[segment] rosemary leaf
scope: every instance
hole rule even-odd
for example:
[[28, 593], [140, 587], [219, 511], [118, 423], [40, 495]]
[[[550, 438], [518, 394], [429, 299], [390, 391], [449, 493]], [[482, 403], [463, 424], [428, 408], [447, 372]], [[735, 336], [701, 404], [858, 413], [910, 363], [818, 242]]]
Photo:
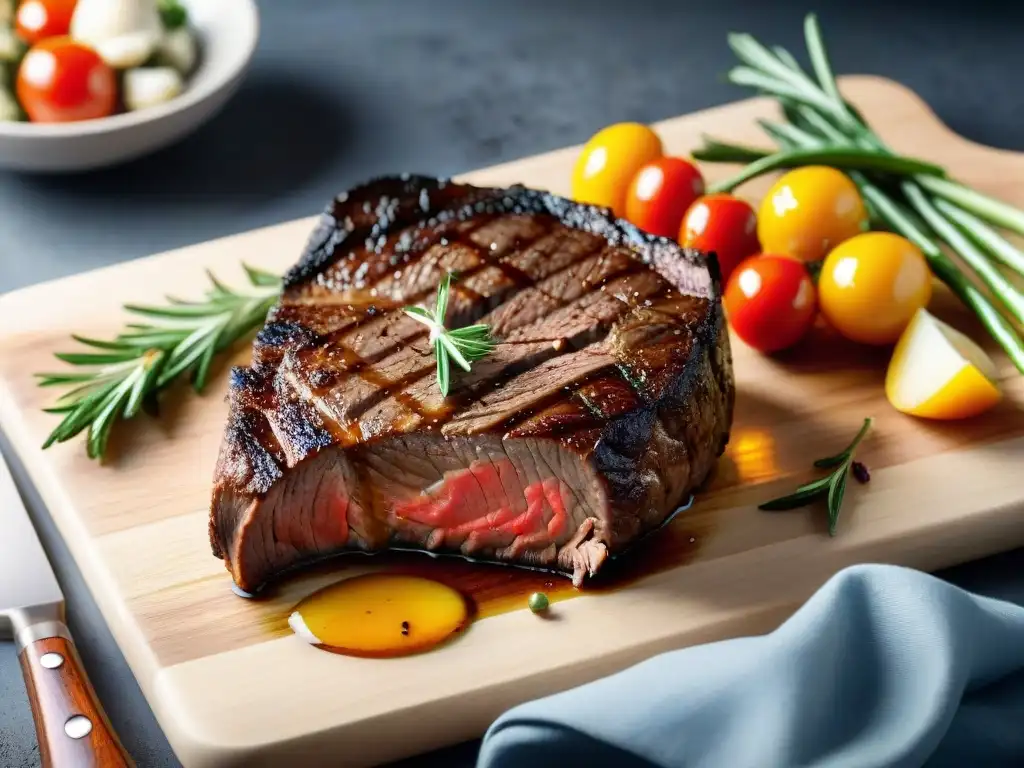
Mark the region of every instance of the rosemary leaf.
[[43, 387], [63, 385], [90, 381], [94, 378], [95, 374], [91, 373], [69, 373], [65, 374], [36, 374], [40, 379], [38, 386]]
[[820, 478], [800, 486], [793, 493], [759, 504], [759, 509], [766, 511], [783, 511], [802, 507], [824, 496], [827, 500], [829, 535], [835, 535], [848, 475], [852, 467], [854, 452], [866, 434], [872, 423], [872, 419], [866, 417], [861, 428], [851, 442], [842, 452], [815, 461], [814, 466], [820, 468], [831, 468], [832, 472]]
[[209, 317], [212, 309], [217, 309], [216, 300], [206, 303], [187, 303], [168, 298], [169, 302], [177, 302], [159, 307], [154, 307], [129, 304], [123, 308], [127, 311], [144, 316], [161, 319], [196, 318], [203, 319]]
[[761, 119], [757, 121], [760, 127], [775, 141], [781, 144], [800, 147], [801, 143], [806, 141], [807, 135], [794, 125], [787, 123], [775, 123], [771, 121]]
[[218, 350], [218, 346], [212, 345], [207, 346], [200, 358], [193, 374], [193, 386], [196, 391], [200, 392], [205, 388], [214, 356]]
[[142, 373], [137, 379], [132, 388], [128, 399], [124, 407], [122, 418], [127, 419], [134, 418], [140, 411], [142, 407], [145, 395], [153, 380], [157, 372], [153, 366], [149, 368], [142, 368]]
[[251, 284], [257, 287], [272, 288], [279, 289], [281, 282], [281, 278], [273, 273], [262, 270], [243, 264], [243, 268]]
[[826, 109], [830, 108], [829, 102], [814, 91], [795, 87], [787, 82], [781, 81], [754, 68], [747, 66], [738, 66], [730, 70], [727, 77], [733, 84], [755, 88], [765, 93], [778, 97], [787, 98], [797, 102], [804, 103]]
[[470, 363], [462, 354], [463, 347], [457, 345], [453, 339], [448, 334], [441, 334], [438, 338], [450, 357], [459, 367], [468, 372], [471, 368]]
[[87, 451], [90, 458], [96, 459], [103, 455], [105, 450], [113, 422], [123, 405], [129, 397], [132, 388], [141, 373], [139, 369], [113, 389], [103, 401], [100, 412], [91, 422], [88, 430]]
[[281, 280], [266, 272], [243, 265], [250, 284], [249, 291], [234, 291], [210, 275], [210, 286], [203, 301], [186, 301], [170, 297], [164, 306], [126, 305], [125, 310], [149, 321], [126, 323], [123, 332], [113, 339], [99, 339], [78, 335], [71, 337], [79, 343], [98, 352], [57, 353], [56, 358], [85, 370], [42, 374], [37, 374], [40, 386], [74, 385], [47, 412], [62, 415], [63, 419], [45, 441], [44, 448], [72, 439], [83, 431], [87, 431], [86, 450], [91, 458], [101, 459], [106, 452], [111, 432], [117, 421], [134, 418], [143, 410], [155, 412], [158, 394], [181, 376], [190, 374], [196, 391], [205, 388], [216, 355], [243, 337], [262, 322], [280, 294]]
[[984, 249], [994, 258], [1024, 277], [1024, 253], [993, 229], [981, 219], [944, 199], [936, 198], [932, 202], [936, 209], [956, 224], [966, 236], [970, 237], [975, 244]]
[[72, 405], [67, 405], [65, 406], [54, 406], [40, 409], [45, 413], [60, 415], [67, 414], [76, 408]]
[[804, 87], [806, 79], [803, 73], [790, 67], [778, 58], [751, 35], [743, 33], [735, 33], [727, 35], [727, 42], [739, 59], [748, 65], [790, 84], [794, 87], [799, 88]]
[[414, 317], [414, 319], [423, 319], [429, 321], [433, 321], [433, 315], [424, 308], [415, 306], [404, 307], [404, 312]]
[[71, 338], [84, 345], [99, 349], [112, 350], [119, 351], [130, 350], [131, 346], [120, 340], [115, 340], [111, 341], [105, 340], [99, 340], [75, 334], [71, 334]]
[[794, 56], [785, 48], [776, 44], [771, 49], [775, 56], [793, 71], [804, 72], [801, 66]]
[[829, 488], [830, 478], [824, 477], [799, 487], [793, 493], [764, 503], [759, 505], [759, 509], [766, 511], [785, 511], [805, 506], [813, 500], [825, 494]]
[[127, 349], [123, 351], [104, 354], [94, 353], [56, 353], [55, 357], [62, 361], [72, 365], [102, 365], [125, 362], [130, 360], [138, 355], [133, 349]]
[[843, 453], [828, 457], [816, 460], [813, 464], [814, 468], [826, 469], [833, 468], [843, 463], [847, 459], [847, 455], [844, 451]]
[[772, 152], [756, 148], [724, 143], [704, 136], [704, 144], [691, 153], [695, 159], [707, 162], [736, 163], [750, 163], [768, 156]]
[[808, 127], [802, 115], [802, 111], [815, 112], [803, 104], [786, 99], [779, 100], [783, 115], [788, 122], [794, 126], [806, 131]]
[[446, 272], [439, 287], [436, 299], [435, 320], [439, 325], [443, 326], [446, 315], [452, 280], [453, 276], [451, 272]]
[[829, 484], [827, 500], [828, 516], [828, 528], [830, 536], [835, 536], [846, 485], [849, 469], [849, 463], [844, 463], [840, 469], [831, 476]]
[[485, 356], [493, 350], [494, 344], [487, 325], [480, 324], [454, 329], [446, 329], [445, 321], [453, 277], [449, 271], [442, 279], [439, 285], [433, 313], [422, 307], [410, 306], [402, 308], [405, 314], [430, 328], [430, 337], [437, 365], [437, 383], [442, 395], [447, 396], [451, 385], [451, 366], [452, 362], [465, 371], [470, 371], [472, 362]]
[[922, 186], [934, 196], [947, 200], [991, 223], [1022, 235], [1024, 235], [1024, 211], [1019, 210], [1010, 205], [950, 180], [934, 178], [919, 180]]
[[815, 13], [806, 15], [804, 26], [805, 38], [809, 56], [813, 70], [823, 91], [836, 102], [843, 103], [826, 51]]
[[450, 387], [450, 365], [447, 351], [439, 338], [434, 341], [435, 355], [437, 363], [437, 372], [436, 376], [439, 389], [442, 395], [447, 397]]

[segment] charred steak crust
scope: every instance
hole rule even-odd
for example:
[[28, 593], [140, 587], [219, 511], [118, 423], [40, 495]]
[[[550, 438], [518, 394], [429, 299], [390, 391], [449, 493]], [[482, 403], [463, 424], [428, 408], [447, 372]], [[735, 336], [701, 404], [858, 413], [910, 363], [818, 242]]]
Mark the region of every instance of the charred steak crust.
[[[416, 548], [563, 571], [578, 584], [607, 558], [665, 520], [703, 482], [728, 440], [734, 397], [731, 356], [720, 301], [720, 276], [716, 259], [644, 232], [601, 209], [528, 188], [485, 189], [420, 175], [376, 179], [334, 199], [323, 214], [299, 262], [286, 274], [284, 293], [254, 342], [252, 364], [231, 370], [228, 421], [216, 469], [209, 528], [212, 552], [223, 560], [240, 588], [253, 592], [289, 568], [347, 550], [377, 551], [391, 547]], [[434, 362], [424, 328], [401, 313], [403, 305], [430, 301], [444, 270], [458, 272], [449, 309], [450, 325], [487, 321], [499, 344], [491, 355], [455, 376], [449, 398], [442, 398], [434, 382]]]

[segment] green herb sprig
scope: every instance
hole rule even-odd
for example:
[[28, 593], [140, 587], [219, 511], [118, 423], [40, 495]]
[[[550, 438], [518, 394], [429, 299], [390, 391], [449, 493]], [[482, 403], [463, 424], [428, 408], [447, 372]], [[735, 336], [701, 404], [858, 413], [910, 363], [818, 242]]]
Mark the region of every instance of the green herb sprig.
[[[705, 144], [692, 155], [705, 162], [743, 163], [748, 166], [732, 177], [709, 188], [709, 192], [731, 191], [741, 184], [773, 170], [811, 164], [829, 165], [845, 170], [860, 189], [876, 227], [900, 233], [921, 249], [934, 273], [974, 313], [1020, 371], [1024, 373], [1024, 340], [1019, 329], [1024, 321], [1024, 294], [1003, 272], [1024, 276], [1024, 254], [998, 230], [1024, 234], [1024, 212], [934, 172], [934, 166], [894, 154], [868, 126], [861, 114], [841, 96], [815, 14], [805, 17], [804, 31], [811, 71], [807, 72], [789, 51], [777, 46], [769, 49], [749, 34], [730, 34], [727, 42], [741, 63], [728, 74], [729, 81], [776, 98], [786, 121], [758, 121], [778, 149], [767, 150], [705, 138]], [[957, 256], [960, 263], [947, 256], [947, 249]]]
[[84, 370], [56, 373], [37, 374], [41, 387], [74, 385], [47, 411], [65, 416], [45, 442], [43, 448], [66, 441], [87, 429], [87, 452], [90, 458], [103, 458], [113, 426], [120, 419], [131, 419], [144, 409], [156, 413], [157, 394], [188, 373], [197, 392], [204, 390], [215, 356], [262, 324], [281, 291], [281, 279], [276, 275], [245, 266], [250, 286], [246, 292], [233, 291], [210, 274], [211, 287], [202, 302], [189, 302], [169, 297], [167, 306], [125, 305], [126, 311], [144, 318], [146, 322], [129, 324], [114, 340], [100, 340], [74, 335], [75, 340], [96, 351], [55, 354], [58, 359]]
[[785, 511], [805, 506], [822, 497], [827, 497], [828, 527], [830, 536], [835, 536], [848, 476], [854, 463], [854, 452], [870, 428], [873, 419], [866, 418], [860, 430], [850, 444], [840, 453], [814, 461], [814, 467], [824, 469], [834, 469], [829, 474], [799, 487], [791, 494], [771, 500], [759, 505], [759, 509], [767, 511]]
[[405, 314], [427, 326], [430, 330], [429, 340], [433, 347], [437, 365], [437, 382], [442, 395], [447, 396], [450, 388], [450, 366], [451, 360], [466, 372], [470, 371], [472, 362], [484, 357], [492, 351], [495, 345], [487, 325], [479, 324], [456, 329], [445, 328], [445, 319], [453, 277], [452, 273], [447, 272], [440, 283], [433, 312], [418, 306], [408, 306], [403, 308]]
[[163, 24], [166, 30], [173, 30], [183, 26], [188, 22], [188, 13], [184, 6], [177, 0], [159, 0], [158, 9]]

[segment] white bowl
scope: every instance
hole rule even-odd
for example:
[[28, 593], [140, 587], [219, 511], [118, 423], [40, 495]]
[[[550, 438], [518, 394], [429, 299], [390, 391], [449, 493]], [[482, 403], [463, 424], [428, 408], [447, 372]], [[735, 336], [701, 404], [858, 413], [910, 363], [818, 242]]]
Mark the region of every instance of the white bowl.
[[254, 0], [181, 0], [189, 13], [190, 22], [200, 38], [199, 66], [186, 82], [186, 90], [174, 100], [146, 109], [93, 120], [59, 124], [37, 124], [26, 122], [0, 122], [0, 168], [18, 171], [58, 173], [84, 171], [120, 163], [143, 156], [178, 141], [196, 129], [220, 110], [237, 88], [255, 50], [259, 30], [258, 15]]

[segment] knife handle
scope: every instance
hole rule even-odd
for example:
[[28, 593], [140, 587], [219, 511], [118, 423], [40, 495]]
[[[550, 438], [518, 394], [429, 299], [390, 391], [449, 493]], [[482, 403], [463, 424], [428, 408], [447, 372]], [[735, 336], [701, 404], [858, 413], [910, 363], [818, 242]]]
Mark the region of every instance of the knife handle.
[[35, 640], [26, 645], [20, 653], [20, 660], [37, 733], [43, 768], [76, 768], [87, 766], [101, 768], [130, 767], [134, 765], [115, 734], [99, 703], [73, 643], [68, 637], [56, 636]]

